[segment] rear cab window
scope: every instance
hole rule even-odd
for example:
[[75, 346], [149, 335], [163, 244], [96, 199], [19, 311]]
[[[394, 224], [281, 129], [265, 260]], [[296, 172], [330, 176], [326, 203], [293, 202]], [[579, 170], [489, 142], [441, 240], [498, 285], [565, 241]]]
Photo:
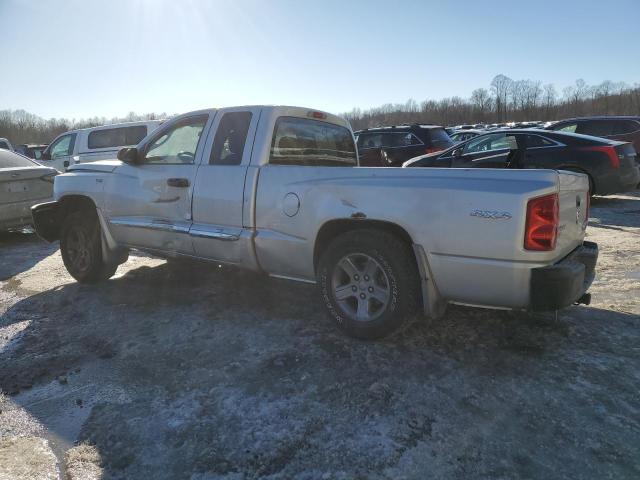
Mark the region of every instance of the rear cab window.
[[269, 163], [276, 165], [334, 166], [357, 166], [357, 159], [355, 145], [350, 130], [341, 126], [316, 120], [294, 117], [280, 117], [276, 122], [271, 146]]
[[90, 132], [88, 136], [88, 149], [112, 148], [116, 147], [137, 145], [147, 134], [147, 125], [137, 125], [139, 126], [121, 127], [97, 130]]

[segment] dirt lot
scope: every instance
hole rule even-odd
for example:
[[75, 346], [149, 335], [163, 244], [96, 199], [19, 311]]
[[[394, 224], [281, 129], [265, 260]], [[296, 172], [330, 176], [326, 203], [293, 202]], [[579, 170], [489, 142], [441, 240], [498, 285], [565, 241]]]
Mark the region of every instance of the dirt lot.
[[595, 199], [587, 236], [600, 244], [601, 258], [591, 306], [566, 309], [558, 317], [451, 307], [445, 318], [433, 323], [419, 322], [395, 337], [376, 342], [359, 342], [339, 334], [322, 308], [314, 287], [270, 279], [209, 265], [171, 264], [145, 256], [132, 256], [111, 281], [97, 286], [79, 286], [66, 274], [56, 245], [45, 244], [31, 234], [10, 234], [0, 238], [0, 387], [6, 394], [0, 398], [0, 478], [57, 478], [59, 472], [69, 478], [240, 479], [265, 478], [337, 479], [608, 478], [640, 479], [640, 194]]

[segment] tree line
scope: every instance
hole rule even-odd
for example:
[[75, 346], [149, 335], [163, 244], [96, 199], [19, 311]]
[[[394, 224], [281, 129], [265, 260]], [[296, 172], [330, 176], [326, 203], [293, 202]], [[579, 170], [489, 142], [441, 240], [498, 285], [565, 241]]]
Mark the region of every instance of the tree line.
[[72, 120], [59, 118], [44, 119], [34, 114], [21, 110], [0, 110], [0, 138], [7, 138], [14, 146], [27, 143], [36, 144], [48, 144], [58, 135], [69, 130], [132, 121], [164, 119], [169, 116], [165, 113], [159, 114], [151, 113], [141, 115], [131, 112], [124, 117], [116, 118], [96, 117], [78, 120]]
[[[513, 121], [546, 121], [585, 115], [640, 115], [640, 83], [630, 86], [622, 82], [605, 81], [598, 85], [591, 86], [581, 79], [565, 88], [560, 95], [553, 85], [531, 80], [514, 80], [501, 74], [494, 77], [488, 88], [477, 88], [468, 99], [456, 96], [435, 100], [425, 100], [420, 103], [412, 99], [403, 104], [385, 104], [379, 107], [362, 110], [357, 108], [341, 115], [349, 120], [354, 130], [378, 126], [411, 123], [429, 123], [443, 125], [454, 125], [466, 123], [499, 123]], [[50, 143], [58, 134], [74, 129], [131, 121], [160, 119], [170, 117], [165, 113], [139, 115], [133, 112], [122, 118], [95, 117], [81, 120], [57, 119], [45, 119], [23, 110], [0, 110], [0, 137], [8, 138], [14, 145], [25, 143]]]
[[425, 100], [420, 103], [412, 99], [403, 104], [386, 104], [379, 107], [363, 110], [357, 108], [342, 115], [350, 121], [354, 130], [379, 126], [412, 123], [426, 123], [444, 125], [530, 121], [552, 121], [570, 117], [594, 115], [640, 115], [640, 83], [631, 86], [623, 82], [605, 81], [598, 85], [589, 86], [583, 79], [576, 80], [575, 84], [567, 87], [559, 94], [554, 85], [532, 80], [515, 80], [501, 74], [494, 77], [488, 88], [479, 88], [473, 91], [470, 98], [450, 97], [439, 100]]

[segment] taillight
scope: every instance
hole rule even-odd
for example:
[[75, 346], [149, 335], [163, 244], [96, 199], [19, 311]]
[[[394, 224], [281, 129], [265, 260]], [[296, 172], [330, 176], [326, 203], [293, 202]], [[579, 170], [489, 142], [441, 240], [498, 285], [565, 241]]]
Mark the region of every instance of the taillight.
[[433, 147], [429, 147], [425, 149], [425, 153], [428, 154], [435, 153], [440, 151], [440, 149]]
[[527, 250], [544, 251], [550, 251], [556, 248], [557, 235], [559, 220], [559, 198], [557, 193], [531, 199], [527, 205], [526, 223], [525, 227], [524, 248]]
[[585, 147], [581, 149], [584, 151], [593, 151], [602, 152], [607, 154], [610, 165], [613, 168], [619, 168], [620, 164], [618, 155], [615, 149], [615, 147], [611, 146], [594, 146], [592, 147]]

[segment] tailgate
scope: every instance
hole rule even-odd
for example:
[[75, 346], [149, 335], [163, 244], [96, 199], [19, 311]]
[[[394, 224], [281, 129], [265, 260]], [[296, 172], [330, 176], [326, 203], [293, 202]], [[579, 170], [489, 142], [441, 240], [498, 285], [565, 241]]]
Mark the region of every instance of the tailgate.
[[588, 195], [589, 184], [587, 176], [583, 174], [565, 171], [559, 171], [559, 223], [557, 244], [556, 251], [563, 257], [582, 244], [588, 219], [589, 193]]

